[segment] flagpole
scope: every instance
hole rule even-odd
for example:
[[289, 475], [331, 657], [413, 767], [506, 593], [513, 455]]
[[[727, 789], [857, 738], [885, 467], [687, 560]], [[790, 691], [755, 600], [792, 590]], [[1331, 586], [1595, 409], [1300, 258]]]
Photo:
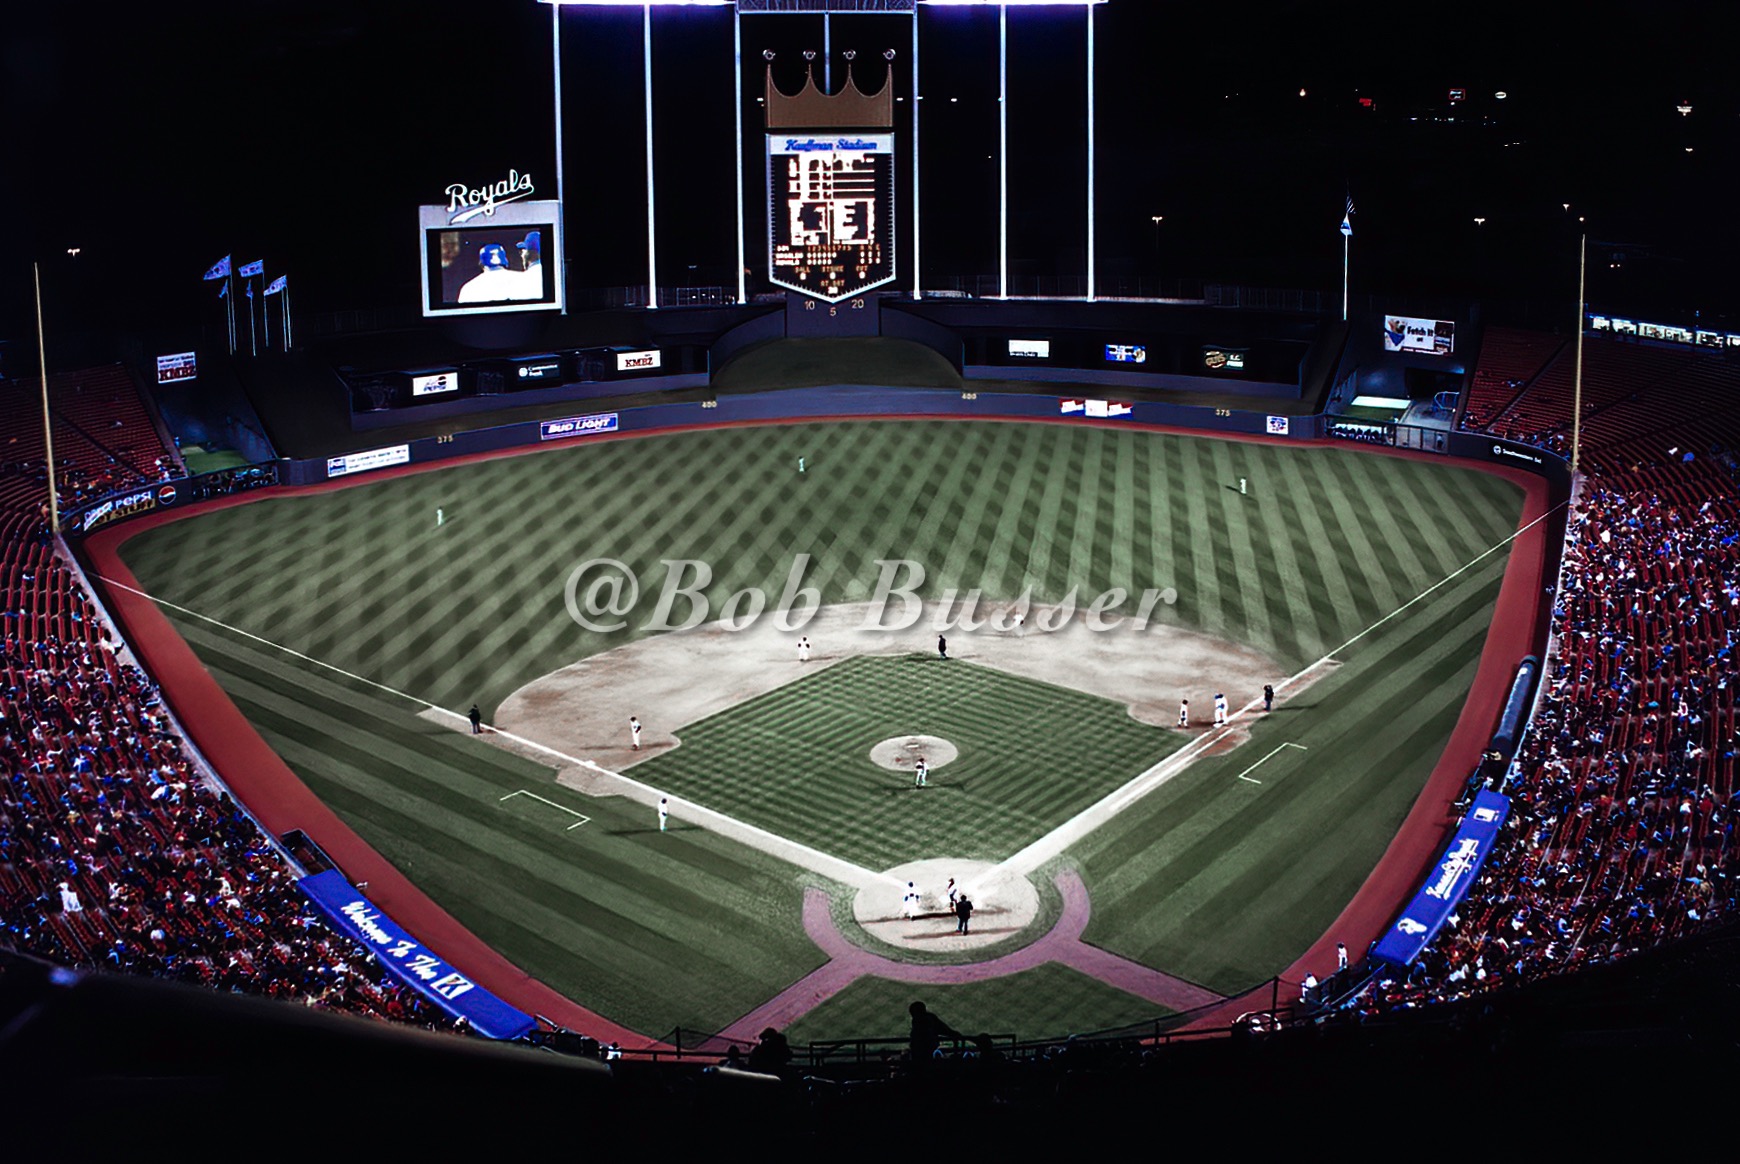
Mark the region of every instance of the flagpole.
[[[262, 326], [265, 336], [265, 346], [269, 351], [270, 345], [270, 326], [269, 303], [265, 301], [268, 297], [262, 292], [261, 312]], [[267, 285], [262, 272], [262, 281], [263, 287]]]
[[286, 353], [290, 352], [292, 341], [292, 323], [289, 305], [289, 294], [287, 278], [282, 292], [284, 317], [284, 346]]
[[1342, 315], [1342, 322], [1346, 322], [1348, 318], [1349, 296], [1350, 244], [1350, 232], [1344, 232], [1344, 281]]
[[233, 267], [225, 273], [227, 323], [229, 352], [232, 356], [236, 354], [236, 328], [234, 316], [234, 302], [235, 294], [233, 288], [234, 278]]
[[258, 351], [257, 335], [255, 330], [254, 301], [252, 278], [247, 280], [246, 291], [249, 302], [250, 334], [251, 356], [257, 359]]
[[33, 261], [33, 277], [34, 281], [39, 345], [39, 366], [41, 382], [43, 425], [44, 433], [51, 532], [58, 536], [60, 528], [53, 448], [41, 296], [39, 265]]

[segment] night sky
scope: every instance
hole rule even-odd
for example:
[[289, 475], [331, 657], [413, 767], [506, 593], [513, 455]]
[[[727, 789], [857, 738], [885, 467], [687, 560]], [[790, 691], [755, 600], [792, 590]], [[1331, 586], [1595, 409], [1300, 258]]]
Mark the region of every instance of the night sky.
[[[1740, 164], [1740, 5], [1719, 2], [1405, 5], [1365, 3], [1178, 4], [1113, 0], [1098, 13], [1099, 270], [1102, 293], [1120, 276], [1338, 289], [1343, 201], [1354, 197], [1353, 292], [1480, 297], [1575, 304], [1577, 214], [1591, 235], [1591, 302], [1669, 322], [1740, 322], [1740, 230], [1735, 211]], [[227, 252], [291, 276], [298, 313], [417, 302], [416, 206], [441, 201], [447, 183], [484, 184], [519, 169], [554, 197], [550, 9], [531, 0], [117, 4], [101, 1], [7, 13], [0, 49], [11, 199], [26, 245], [9, 249], [0, 286], [0, 339], [30, 343], [30, 260], [41, 260], [50, 319], [81, 330], [187, 326], [214, 314], [203, 270]], [[570, 284], [573, 289], [645, 282], [640, 11], [571, 7], [563, 16]], [[654, 11], [660, 282], [734, 285], [730, 15], [726, 8]], [[996, 12], [930, 7], [921, 16], [925, 285], [996, 271]], [[1076, 7], [1010, 13], [1011, 254], [1016, 275], [1079, 275], [1085, 238], [1084, 16]], [[788, 90], [802, 81], [802, 49], [822, 49], [820, 16], [744, 18], [750, 289], [764, 288], [759, 107], [763, 48]], [[903, 17], [835, 17], [834, 50], [857, 49], [861, 81], [877, 85], [892, 47], [898, 93], [909, 93], [911, 24]], [[910, 287], [910, 248], [902, 241], [900, 287]], [[906, 138], [911, 106], [900, 103], [896, 132]]]

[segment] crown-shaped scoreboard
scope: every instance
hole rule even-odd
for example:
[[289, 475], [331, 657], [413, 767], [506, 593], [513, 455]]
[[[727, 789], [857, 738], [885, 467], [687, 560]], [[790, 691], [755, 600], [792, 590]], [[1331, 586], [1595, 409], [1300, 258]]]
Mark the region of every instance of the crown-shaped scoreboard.
[[769, 64], [766, 85], [767, 168], [769, 203], [769, 279], [776, 285], [834, 304], [896, 279], [894, 222], [895, 204], [892, 66], [878, 91], [868, 95], [858, 88], [849, 68], [841, 91], [830, 95], [819, 90], [811, 72], [799, 93], [789, 96], [778, 90]]

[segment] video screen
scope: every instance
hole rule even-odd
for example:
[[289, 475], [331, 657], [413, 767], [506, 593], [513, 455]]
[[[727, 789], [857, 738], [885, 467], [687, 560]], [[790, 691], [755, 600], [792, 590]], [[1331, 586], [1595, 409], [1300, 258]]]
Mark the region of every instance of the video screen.
[[530, 307], [556, 305], [554, 255], [546, 263], [544, 253], [545, 240], [555, 237], [550, 222], [519, 226], [469, 225], [426, 230], [429, 309], [437, 311], [520, 304]]

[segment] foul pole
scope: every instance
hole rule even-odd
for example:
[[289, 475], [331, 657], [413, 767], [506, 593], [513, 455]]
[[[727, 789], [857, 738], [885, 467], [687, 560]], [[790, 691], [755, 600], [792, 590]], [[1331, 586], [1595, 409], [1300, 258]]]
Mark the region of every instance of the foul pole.
[[33, 262], [33, 273], [38, 331], [43, 427], [47, 468], [47, 477], [51, 531], [58, 536], [60, 528], [48, 385], [40, 283], [39, 264]]

